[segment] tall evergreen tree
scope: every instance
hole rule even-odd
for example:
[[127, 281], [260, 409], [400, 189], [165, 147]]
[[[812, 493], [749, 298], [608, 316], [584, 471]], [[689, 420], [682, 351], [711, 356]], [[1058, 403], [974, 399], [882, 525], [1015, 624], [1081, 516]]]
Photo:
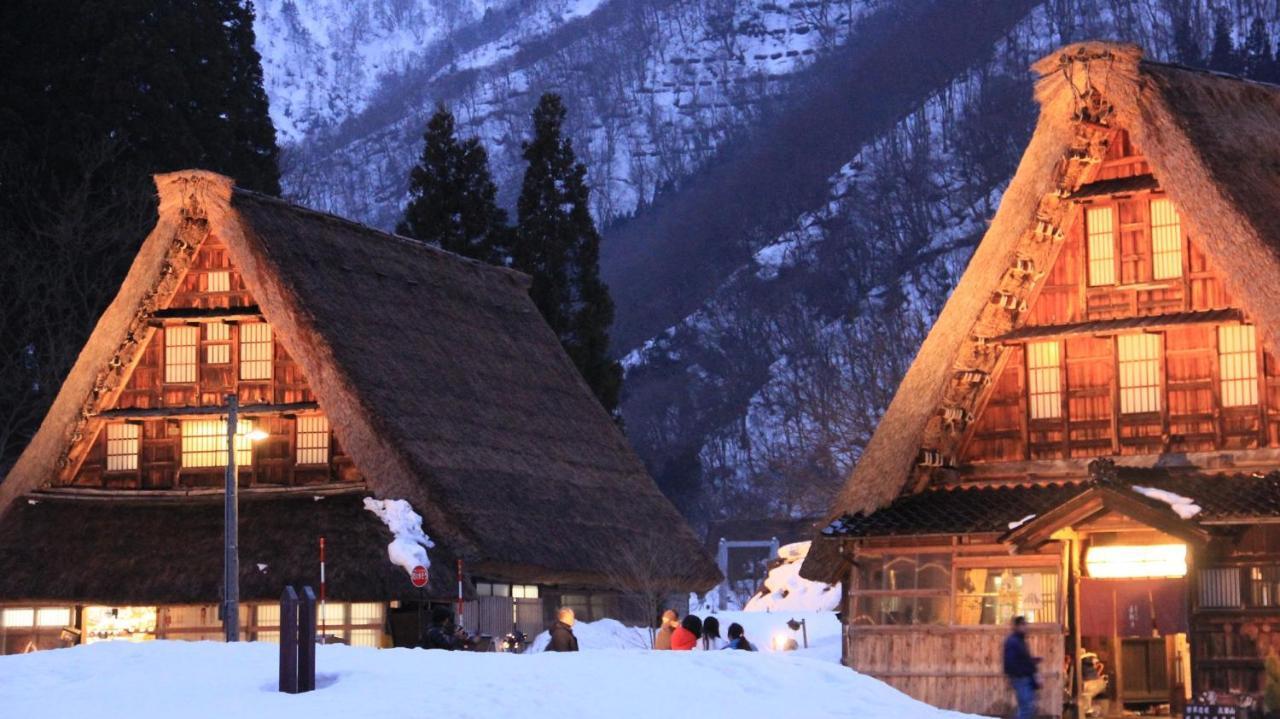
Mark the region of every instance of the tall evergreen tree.
[[603, 406], [611, 412], [616, 412], [621, 386], [621, 367], [608, 355], [608, 331], [614, 316], [613, 302], [599, 274], [599, 235], [588, 210], [589, 191], [584, 164], [577, 163], [570, 139], [563, 137], [563, 122], [567, 113], [559, 95], [545, 93], [532, 113], [534, 137], [523, 145], [523, 157], [528, 163], [518, 202], [518, 227], [513, 256], [514, 266], [532, 276], [531, 296]]
[[1178, 63], [1193, 67], [1200, 67], [1203, 62], [1199, 44], [1191, 28], [1190, 20], [1184, 14], [1175, 20], [1174, 37], [1174, 48]]
[[0, 241], [6, 249], [0, 259], [0, 408], [0, 466], [20, 448], [37, 424], [104, 307], [115, 294], [141, 240], [155, 220], [155, 192], [150, 174], [195, 167], [226, 173], [244, 187], [271, 194], [279, 194], [278, 152], [262, 83], [260, 59], [254, 48], [252, 5], [241, 0], [8, 0], [0, 3]]
[[1265, 22], [1261, 17], [1255, 16], [1251, 22], [1250, 27], [1243, 50], [1243, 72], [1246, 77], [1261, 81], [1273, 81], [1275, 62], [1272, 54], [1271, 43]]
[[1235, 49], [1230, 27], [1225, 12], [1219, 12], [1215, 18], [1213, 38], [1213, 42], [1208, 60], [1209, 68], [1217, 71], [1235, 74], [1240, 73], [1242, 69], [1239, 56]]
[[441, 105], [429, 120], [424, 136], [425, 143], [419, 164], [412, 171], [410, 177], [411, 200], [397, 229], [397, 233], [431, 243], [453, 252], [494, 264], [508, 264], [511, 250], [506, 212], [496, 203], [496, 188], [490, 176], [486, 150], [476, 137], [462, 142], [457, 139], [455, 117]]

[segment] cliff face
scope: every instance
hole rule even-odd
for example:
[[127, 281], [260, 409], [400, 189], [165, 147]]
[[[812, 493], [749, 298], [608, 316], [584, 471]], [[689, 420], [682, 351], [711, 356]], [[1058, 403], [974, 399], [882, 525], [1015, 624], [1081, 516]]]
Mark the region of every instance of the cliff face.
[[1134, 41], [1157, 59], [1183, 60], [1189, 40], [1207, 55], [1215, 12], [1224, 13], [1240, 45], [1254, 16], [1280, 30], [1280, 11], [1273, 0], [1058, 0], [968, 3], [921, 0], [820, 0], [768, 3], [739, 0], [380, 0], [365, 14], [334, 2], [268, 1], [259, 8], [259, 35], [275, 117], [287, 142], [286, 190], [306, 203], [383, 227], [395, 224], [426, 119], [438, 101], [453, 108], [464, 130], [486, 142], [504, 201], [511, 203], [523, 169], [519, 154], [531, 107], [544, 90], [565, 95], [575, 148], [589, 169], [595, 215], [606, 231], [601, 264], [619, 308], [614, 347], [627, 369], [624, 411], [628, 434], [669, 496], [695, 521], [725, 514], [769, 515], [820, 512], [857, 457], [917, 346], [984, 230], [1025, 144], [1034, 118], [1028, 65], [1061, 44], [1092, 37]]

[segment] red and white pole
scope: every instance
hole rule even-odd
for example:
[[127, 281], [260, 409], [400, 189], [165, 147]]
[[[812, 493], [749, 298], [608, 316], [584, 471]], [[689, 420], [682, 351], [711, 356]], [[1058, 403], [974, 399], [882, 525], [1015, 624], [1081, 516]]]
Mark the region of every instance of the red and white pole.
[[321, 643], [325, 643], [327, 635], [327, 629], [325, 625], [325, 609], [326, 587], [325, 558], [325, 539], [322, 535], [319, 540], [320, 577], [319, 588], [320, 619], [321, 631]]
[[456, 562], [457, 590], [457, 612], [458, 618], [457, 627], [464, 627], [463, 616], [463, 561], [460, 557]]

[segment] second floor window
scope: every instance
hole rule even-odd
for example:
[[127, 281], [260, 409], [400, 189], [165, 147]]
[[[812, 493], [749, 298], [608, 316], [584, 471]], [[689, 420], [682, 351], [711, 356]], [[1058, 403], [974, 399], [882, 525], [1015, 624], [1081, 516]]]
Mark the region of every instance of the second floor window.
[[222, 323], [210, 323], [205, 326], [206, 337], [205, 354], [206, 364], [225, 364], [230, 363], [230, 327]]
[[1097, 207], [1087, 209], [1086, 219], [1088, 270], [1088, 285], [1093, 286], [1116, 285], [1116, 270], [1114, 228], [1114, 212], [1112, 207]]
[[122, 423], [107, 424], [106, 453], [106, 468], [109, 472], [137, 470], [138, 466], [140, 426], [136, 424]]
[[270, 325], [265, 323], [241, 324], [240, 331], [240, 380], [268, 380], [272, 378], [273, 351], [272, 329]]
[[1160, 354], [1160, 336], [1153, 334], [1140, 334], [1117, 336], [1120, 412], [1124, 414], [1157, 412], [1161, 410]]
[[199, 326], [171, 326], [164, 329], [165, 355], [165, 383], [192, 383], [196, 381], [198, 352]]
[[[225, 420], [183, 420], [181, 426], [182, 438], [182, 467], [187, 468], [204, 468], [225, 467], [228, 459], [227, 450], [227, 424]], [[237, 466], [248, 466], [252, 460], [252, 443], [247, 436], [252, 430], [252, 420], [240, 419], [236, 426], [235, 454]]]
[[329, 424], [326, 417], [322, 415], [305, 415], [297, 417], [296, 424], [296, 463], [301, 464], [326, 464], [329, 459]]
[[1258, 369], [1256, 339], [1253, 325], [1226, 325], [1218, 327], [1218, 343], [1220, 379], [1220, 390], [1222, 405], [1226, 407], [1257, 405], [1258, 400]]
[[1053, 419], [1061, 417], [1061, 378], [1060, 343], [1056, 341], [1031, 342], [1027, 346], [1028, 368], [1029, 411], [1031, 419]]
[[1168, 199], [1158, 198], [1150, 201], [1152, 251], [1153, 257], [1153, 279], [1158, 280], [1182, 277], [1182, 235], [1178, 213]]

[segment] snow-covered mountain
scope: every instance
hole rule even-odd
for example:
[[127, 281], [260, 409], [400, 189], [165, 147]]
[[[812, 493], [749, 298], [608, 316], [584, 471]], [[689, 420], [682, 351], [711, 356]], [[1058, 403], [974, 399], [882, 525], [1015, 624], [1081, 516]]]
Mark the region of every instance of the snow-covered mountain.
[[383, 227], [395, 224], [425, 119], [439, 101], [454, 109], [464, 133], [481, 136], [489, 150], [502, 200], [511, 203], [523, 169], [519, 154], [531, 107], [544, 90], [562, 93], [570, 110], [569, 129], [593, 187], [593, 210], [606, 231], [601, 264], [618, 306], [615, 348], [627, 368], [624, 410], [629, 435], [668, 495], [695, 520], [727, 513], [804, 514], [821, 510], [852, 463], [999, 201], [1034, 120], [1028, 64], [1061, 44], [1089, 37], [1138, 41], [1155, 58], [1176, 59], [1175, 28], [1207, 52], [1216, 12], [1228, 18], [1239, 43], [1255, 16], [1280, 31], [1276, 0], [1008, 0], [993, 4], [933, 0], [377, 0], [347, 4], [326, 0], [266, 0], [259, 8], [258, 37], [275, 119], [286, 147], [286, 191], [303, 202]]

